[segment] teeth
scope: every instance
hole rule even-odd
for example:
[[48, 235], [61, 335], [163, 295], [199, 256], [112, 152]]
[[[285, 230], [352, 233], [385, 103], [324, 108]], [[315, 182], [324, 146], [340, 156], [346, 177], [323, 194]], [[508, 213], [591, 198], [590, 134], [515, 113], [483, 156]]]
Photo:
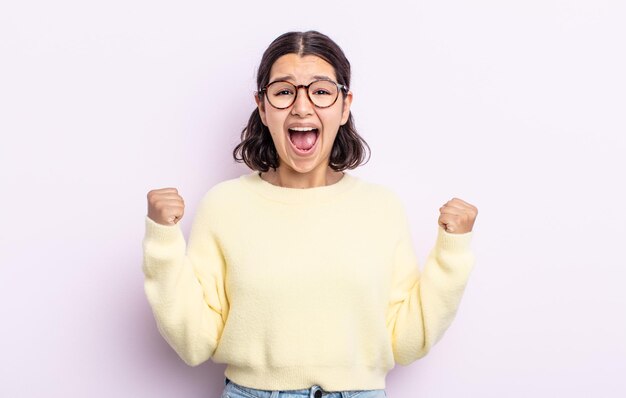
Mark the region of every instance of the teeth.
[[309, 127], [293, 127], [289, 129], [291, 130], [298, 131], [309, 131], [316, 130], [315, 128]]

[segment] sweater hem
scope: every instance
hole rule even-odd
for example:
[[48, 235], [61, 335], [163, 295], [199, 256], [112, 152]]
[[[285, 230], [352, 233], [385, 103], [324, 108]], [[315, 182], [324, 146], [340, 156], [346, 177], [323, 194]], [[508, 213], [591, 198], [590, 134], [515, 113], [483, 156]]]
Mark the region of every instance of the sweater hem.
[[356, 369], [352, 367], [312, 366], [300, 367], [296, 366], [282, 367], [243, 367], [228, 365], [224, 375], [236, 383], [246, 387], [271, 391], [281, 391], [307, 389], [316, 384], [326, 391], [345, 391], [379, 389], [385, 389], [385, 378], [389, 369], [375, 368], [366, 368]]

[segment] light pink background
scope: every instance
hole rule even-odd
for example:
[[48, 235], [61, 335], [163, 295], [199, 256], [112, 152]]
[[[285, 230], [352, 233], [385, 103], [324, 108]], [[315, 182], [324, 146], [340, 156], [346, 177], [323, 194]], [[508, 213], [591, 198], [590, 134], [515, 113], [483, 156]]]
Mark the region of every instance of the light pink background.
[[91, 2], [61, 1], [4, 2], [0, 7], [0, 160], [2, 227], [0, 231], [0, 397], [217, 397], [222, 390], [224, 365], [210, 361], [194, 369], [184, 364], [158, 333], [144, 293], [141, 269], [146, 194], [150, 189], [173, 186], [184, 196], [187, 207], [182, 227], [187, 237], [199, 199], [214, 183], [249, 172], [244, 165], [233, 163], [231, 152], [253, 107], [254, 75], [264, 48], [284, 31], [318, 29], [341, 44], [353, 66], [353, 111], [358, 129], [373, 149], [371, 162], [351, 173], [397, 190], [407, 203], [420, 268], [435, 240], [439, 207], [455, 195], [479, 207], [473, 244], [478, 260], [454, 324], [427, 357], [406, 367], [397, 366], [386, 379], [389, 397], [626, 397], [625, 189], [626, 111], [625, 7], [623, 1], [509, 1], [381, 2], [252, 2], [248, 3], [123, 1]]

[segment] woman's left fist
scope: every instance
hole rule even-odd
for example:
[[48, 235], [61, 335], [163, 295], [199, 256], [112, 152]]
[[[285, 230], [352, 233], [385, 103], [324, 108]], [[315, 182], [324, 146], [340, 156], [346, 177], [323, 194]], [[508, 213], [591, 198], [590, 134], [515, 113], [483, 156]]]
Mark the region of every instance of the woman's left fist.
[[476, 207], [458, 198], [453, 198], [445, 204], [439, 209], [441, 213], [438, 220], [438, 223], [446, 232], [460, 234], [472, 231], [473, 225], [477, 215], [478, 211]]

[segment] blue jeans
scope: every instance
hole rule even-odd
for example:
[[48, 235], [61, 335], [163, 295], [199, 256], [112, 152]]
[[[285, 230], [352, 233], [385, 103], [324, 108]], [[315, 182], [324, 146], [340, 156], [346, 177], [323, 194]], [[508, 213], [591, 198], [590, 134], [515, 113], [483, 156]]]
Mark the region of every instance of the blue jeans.
[[320, 386], [314, 385], [306, 389], [297, 390], [277, 391], [255, 389], [240, 385], [225, 377], [225, 388], [220, 398], [388, 398], [384, 389], [366, 390], [356, 390], [328, 392], [322, 390]]

